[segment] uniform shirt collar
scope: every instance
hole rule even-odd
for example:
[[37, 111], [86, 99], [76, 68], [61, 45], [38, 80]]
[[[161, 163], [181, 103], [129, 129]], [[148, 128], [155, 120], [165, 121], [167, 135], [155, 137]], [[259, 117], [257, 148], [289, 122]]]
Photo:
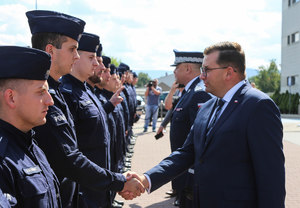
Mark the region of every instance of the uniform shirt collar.
[[234, 86], [226, 93], [222, 99], [225, 101], [227, 102], [225, 103], [229, 103], [232, 98], [234, 95], [242, 85], [246, 83], [246, 80], [243, 80], [239, 82]]
[[81, 89], [85, 91], [87, 90], [86, 87], [85, 82], [83, 82], [78, 79], [72, 75], [70, 74], [65, 75], [63, 76], [70, 81], [72, 83], [81, 88]]
[[0, 128], [4, 129], [4, 132], [6, 132], [13, 136], [10, 138], [9, 139], [13, 140], [18, 144], [26, 148], [27, 149], [31, 146], [33, 142], [33, 138], [35, 134], [36, 133], [32, 130], [29, 131], [25, 133], [20, 130], [14, 126], [9, 123], [5, 121], [0, 119]]
[[185, 87], [186, 92], [187, 92], [192, 84], [198, 77], [197, 75], [196, 77], [189, 81], [187, 85]]
[[55, 90], [57, 90], [58, 89], [60, 84], [62, 84], [60, 82], [55, 80], [50, 76], [49, 76], [47, 80], [48, 84], [49, 84], [49, 88], [51, 88]]

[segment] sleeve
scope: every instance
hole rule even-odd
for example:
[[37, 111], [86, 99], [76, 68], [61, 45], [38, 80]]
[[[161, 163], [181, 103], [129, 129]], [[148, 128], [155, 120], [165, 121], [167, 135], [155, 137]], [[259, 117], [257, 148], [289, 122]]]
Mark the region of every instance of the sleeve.
[[118, 191], [122, 190], [126, 179], [122, 174], [112, 172], [98, 166], [86, 157], [79, 151], [76, 140], [75, 131], [65, 119], [58, 122], [51, 118], [51, 114], [55, 113], [62, 114], [58, 109], [51, 106], [48, 111], [46, 124], [35, 129], [36, 133], [36, 138], [39, 145], [45, 153], [49, 162], [57, 175], [70, 178], [80, 184], [87, 186], [96, 191], [111, 190]]
[[282, 142], [283, 136], [283, 129], [280, 116], [280, 112], [274, 102], [270, 99], [264, 99], [259, 101], [255, 104], [254, 112], [251, 113], [247, 130], [248, 140], [252, 161], [254, 169], [257, 188], [258, 203], [258, 207], [284, 208], [285, 192], [285, 171], [284, 164], [285, 160], [283, 152], [283, 146]]
[[183, 146], [175, 151], [170, 155], [163, 160], [156, 166], [146, 172], [145, 171], [145, 175], [149, 176], [151, 183], [151, 192], [155, 191], [157, 189], [168, 182], [172, 180], [178, 176], [189, 168], [194, 164], [194, 155], [193, 132], [193, 127], [186, 141]]
[[17, 201], [16, 197], [15, 186], [14, 181], [15, 179], [10, 171], [11, 170], [5, 163], [1, 157], [2, 162], [0, 165], [0, 188], [1, 186], [0, 193], [0, 207], [2, 208], [2, 206], [5, 208], [6, 208], [17, 205]]
[[173, 109], [169, 110], [165, 116], [163, 122], [162, 120], [161, 126], [163, 126], [165, 128], [171, 120], [171, 116], [172, 116]]
[[110, 101], [108, 101], [102, 105], [103, 107], [103, 108], [107, 114], [108, 114], [114, 111], [115, 107]]

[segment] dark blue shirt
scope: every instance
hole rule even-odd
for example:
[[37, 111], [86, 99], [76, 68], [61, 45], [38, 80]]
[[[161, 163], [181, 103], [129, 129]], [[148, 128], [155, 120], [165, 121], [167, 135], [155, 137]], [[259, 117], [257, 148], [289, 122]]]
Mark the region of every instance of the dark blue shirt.
[[33, 129], [27, 133], [24, 133], [10, 124], [0, 119], [0, 186], [3, 192], [15, 198], [17, 203], [15, 207], [27, 208], [38, 207], [50, 207], [52, 208], [61, 207], [61, 204], [59, 194], [58, 181], [45, 156], [41, 149], [36, 144], [33, 138], [34, 134]]

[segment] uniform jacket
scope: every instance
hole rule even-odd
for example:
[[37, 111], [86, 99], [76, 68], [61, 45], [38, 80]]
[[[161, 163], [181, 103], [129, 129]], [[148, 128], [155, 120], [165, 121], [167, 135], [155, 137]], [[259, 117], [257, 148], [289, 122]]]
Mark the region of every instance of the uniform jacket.
[[[110, 135], [107, 123], [107, 115], [98, 99], [86, 85], [86, 84], [69, 74], [62, 77], [62, 83], [60, 88], [68, 105], [74, 119], [74, 121], [79, 148], [85, 156], [98, 165], [103, 168], [110, 169]], [[81, 186], [80, 207], [93, 207], [106, 206], [110, 202], [108, 191], [104, 189], [100, 192], [96, 192], [88, 187]]]
[[47, 121], [46, 124], [35, 128], [36, 134], [36, 140], [45, 153], [49, 162], [55, 173], [58, 177], [60, 182], [60, 193], [62, 197], [62, 201], [63, 207], [76, 207], [76, 202], [74, 205], [74, 194], [76, 199], [78, 193], [75, 190], [75, 181], [81, 185], [90, 187], [92, 189], [98, 191], [103, 191], [103, 189], [109, 189], [118, 191], [122, 190], [126, 179], [120, 174], [116, 174], [100, 167], [90, 160], [79, 150], [73, 119], [69, 109], [63, 97], [58, 88], [60, 84], [51, 77], [48, 78], [49, 87], [49, 91], [54, 101], [54, 105], [49, 107], [46, 117]]
[[285, 197], [285, 180], [284, 159], [282, 141], [283, 134], [282, 129], [282, 125], [278, 108], [275, 104], [267, 95], [253, 88], [247, 83], [242, 86], [235, 94], [208, 135], [206, 137], [206, 129], [217, 98], [212, 99], [205, 104], [199, 111], [187, 140], [183, 147], [174, 152], [157, 166], [147, 172], [151, 179], [152, 185], [152, 191], [156, 189], [188, 168], [193, 164], [195, 169], [194, 184], [194, 199], [195, 207], [208, 208], [283, 208]]
[[[193, 82], [187, 91], [180, 99], [174, 109], [172, 115], [170, 131], [170, 136], [171, 150], [172, 152], [179, 148], [183, 145], [194, 122], [198, 110], [205, 102], [211, 98], [209, 94], [205, 92], [201, 84], [199, 77], [193, 81]], [[172, 181], [172, 185], [173, 189], [182, 190], [185, 188], [188, 175], [187, 172], [179, 177]]]
[[[110, 153], [113, 154], [114, 162], [114, 170], [119, 171], [122, 169], [123, 163], [123, 157], [125, 154], [125, 144], [126, 140], [125, 131], [125, 124], [124, 120], [123, 109], [121, 104], [117, 104], [119, 105], [116, 105], [114, 110], [111, 114], [111, 115], [114, 120], [115, 125], [116, 129], [116, 136], [114, 142], [114, 146], [113, 144], [114, 150]], [[108, 100], [113, 96], [113, 92], [108, 91], [104, 89], [102, 91], [102, 95]]]
[[3, 120], [0, 120], [0, 186], [3, 192], [11, 197], [7, 197], [13, 207], [28, 208], [34, 207], [39, 208], [49, 207], [54, 208], [61, 207], [61, 203], [59, 195], [58, 181], [45, 156], [41, 149], [38, 147], [33, 139], [34, 134], [33, 130], [26, 133], [21, 132], [21, 131]]

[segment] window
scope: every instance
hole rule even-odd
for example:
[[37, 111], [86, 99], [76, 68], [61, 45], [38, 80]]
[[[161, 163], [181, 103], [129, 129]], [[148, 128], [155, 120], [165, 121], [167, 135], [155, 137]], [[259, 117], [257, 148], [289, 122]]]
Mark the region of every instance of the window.
[[287, 44], [290, 45], [290, 35], [288, 35], [287, 38]]
[[299, 2], [300, 0], [288, 0], [288, 4], [289, 8], [292, 4], [295, 4]]
[[291, 43], [294, 43], [299, 41], [300, 37], [299, 32], [295, 32], [297, 33], [293, 33], [291, 36]]
[[291, 86], [295, 85], [295, 76], [288, 76], [287, 79], [287, 86]]

